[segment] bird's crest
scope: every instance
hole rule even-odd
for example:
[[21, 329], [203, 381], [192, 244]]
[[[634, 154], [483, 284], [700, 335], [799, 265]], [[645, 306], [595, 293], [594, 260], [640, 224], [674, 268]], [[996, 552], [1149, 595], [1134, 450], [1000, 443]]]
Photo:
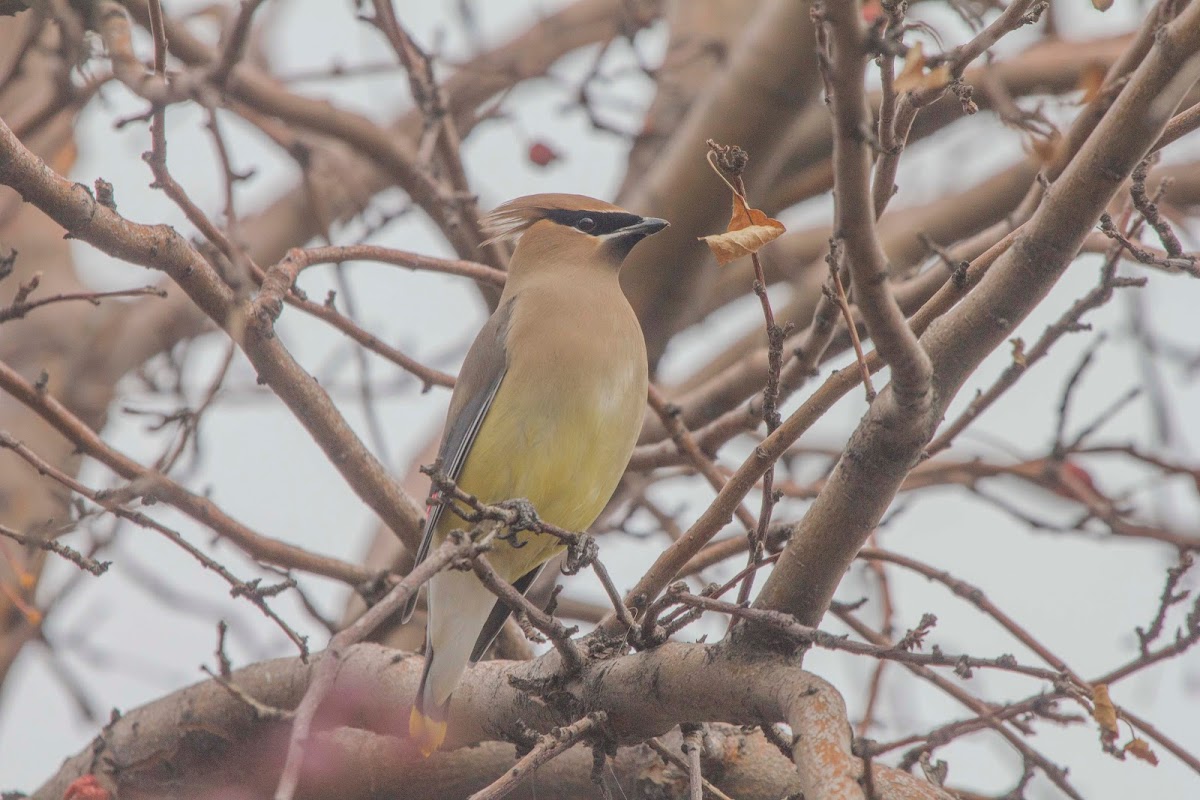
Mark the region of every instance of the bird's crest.
[[515, 240], [527, 229], [540, 220], [548, 218], [551, 212], [562, 211], [625, 212], [621, 207], [583, 195], [559, 193], [546, 193], [520, 197], [501, 204], [481, 220], [484, 232], [490, 237], [483, 245], [506, 240]]

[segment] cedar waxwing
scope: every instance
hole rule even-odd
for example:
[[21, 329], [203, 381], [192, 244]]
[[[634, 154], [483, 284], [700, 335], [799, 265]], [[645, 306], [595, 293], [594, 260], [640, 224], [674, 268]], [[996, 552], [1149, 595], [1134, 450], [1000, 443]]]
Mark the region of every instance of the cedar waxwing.
[[[517, 498], [529, 499], [542, 520], [569, 530], [582, 530], [591, 525], [611, 498], [631, 456], [642, 423], [648, 388], [647, 356], [641, 327], [618, 282], [621, 262], [638, 242], [668, 226], [665, 220], [641, 217], [602, 201], [571, 194], [540, 194], [515, 199], [498, 207], [484, 223], [499, 238], [519, 236], [499, 305], [469, 348], [452, 396], [439, 454], [444, 472], [464, 491], [489, 504]], [[466, 667], [478, 661], [493, 642], [511, 611], [469, 571], [445, 570], [429, 581], [425, 668], [410, 717], [410, 734], [426, 757], [440, 747], [445, 735], [448, 702]], [[523, 593], [528, 590], [546, 561], [564, 549], [556, 538], [527, 532], [519, 534], [520, 548], [500, 540], [487, 557], [499, 575]], [[468, 526], [436, 500], [428, 514], [417, 563], [453, 529]], [[413, 611], [415, 597], [404, 611], [406, 621]]]

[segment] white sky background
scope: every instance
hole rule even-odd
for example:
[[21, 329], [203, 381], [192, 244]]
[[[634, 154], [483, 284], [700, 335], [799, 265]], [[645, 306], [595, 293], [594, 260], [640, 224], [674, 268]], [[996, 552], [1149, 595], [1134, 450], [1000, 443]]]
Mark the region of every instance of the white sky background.
[[[1085, 677], [1106, 671], [1136, 654], [1135, 626], [1150, 622], [1172, 553], [1165, 547], [1072, 534], [1038, 533], [951, 487], [902, 497], [903, 512], [880, 536], [882, 545], [922, 559], [973, 583]], [[122, 528], [108, 574], [84, 583], [48, 621], [47, 637], [102, 721], [112, 707], [127, 710], [201, 678], [200, 664], [214, 664], [215, 618], [231, 621], [229, 652], [236, 666], [295, 651], [277, 628], [184, 553], [148, 531]], [[255, 529], [308, 548], [354, 561], [364, 552], [376, 522], [284, 406], [255, 386], [253, 372], [239, 354], [223, 393], [204, 419], [202, 456], [189, 486], [211, 489], [215, 502]], [[591, 50], [568, 57], [552, 71], [563, 83], [542, 81], [513, 92], [502, 106], [514, 119], [481, 125], [463, 149], [469, 174], [485, 209], [511, 197], [541, 191], [570, 191], [611, 198], [621, 177], [627, 144], [615, 136], [593, 132], [580, 110], [562, 111], [595, 54]], [[484, 317], [484, 306], [465, 280], [371, 264], [347, 266], [364, 327], [423, 361], [452, 371]], [[95, 735], [99, 723], [86, 720], [55, 676], [45, 649], [33, 644], [24, 652], [0, 699], [0, 789], [32, 790]], [[144, 125], [113, 131], [111, 121], [145, 107], [114, 83], [89, 107], [79, 128], [80, 157], [72, 177], [87, 184], [102, 176], [114, 184], [121, 213], [137, 221], [167, 221], [190, 233], [180, 213], [157, 191], [139, 155], [150, 146]], [[1003, 459], [1043, 454], [1051, 441], [1061, 385], [1095, 335], [1079, 334], [1065, 340], [965, 436], [950, 455]], [[1071, 769], [1070, 778], [1087, 798], [1200, 796], [1200, 780], [1160, 747], [1158, 768], [1101, 754], [1094, 726], [1089, 724], [1058, 730], [1042, 724], [1030, 743]], [[279, 33], [270, 52], [279, 75], [331, 64], [391, 61], [392, 55], [377, 32], [354, 19], [351, 4], [297, 0], [267, 5]], [[955, 127], [954, 138], [918, 143], [903, 158], [896, 206], [924, 201], [961, 187], [1021, 156], [1020, 139], [983, 114]], [[894, 569], [890, 575], [901, 630], [930, 610], [940, 621], [928, 640], [951, 652], [1033, 658], [986, 618], [942, 588]], [[1114, 686], [1114, 698], [1193, 751], [1200, 742], [1200, 660], [1191, 653]], [[389, 465], [398, 468], [440, 428], [448, 391], [423, 394], [399, 370], [372, 357]], [[1075, 396], [1071, 430], [1077, 430], [1141, 378], [1137, 351], [1125, 335], [1132, 293], [1093, 313], [1089, 321], [1114, 332]], [[332, 392], [343, 412], [369, 443], [358, 400], [356, 365], [345, 340], [290, 308], [279, 326], [283, 342]], [[197, 110], [179, 106], [168, 113], [171, 172], [215, 219], [222, 205], [216, 160]], [[1089, 461], [1100, 488], [1111, 495], [1132, 489], [1138, 506], [1193, 532], [1200, 514], [1194, 487]], [[255, 168], [256, 178], [237, 187], [239, 211], [250, 213], [295, 181], [291, 162], [255, 131], [224, 117], [237, 168]], [[1009, 789], [1020, 757], [994, 734], [983, 733], [939, 750], [953, 784], [997, 793]], [[878, 740], [890, 739], [935, 720], [966, 717], [965, 709], [889, 667]], [[1174, 341], [1194, 345], [1200, 288], [1189, 279], [1154, 274], [1140, 296], [1153, 326]], [[761, 319], [748, 286], [747, 299], [680, 336], [661, 367], [667, 382]], [[306, 89], [383, 121], [408, 105], [406, 78], [397, 71], [367, 80], [306, 83]], [[456, 4], [398, 0], [398, 14], [418, 40], [454, 59], [475, 51], [453, 14]], [[628, 47], [619, 44], [605, 70], [616, 77], [599, 108], [616, 124], [634, 131], [653, 85], [635, 71]], [[1175, 433], [1167, 454], [1194, 462], [1200, 389], [1169, 365], [1162, 374], [1173, 391]], [[841, 687], [857, 720], [873, 661], [814, 651], [805, 665]], [[1096, 279], [1097, 263], [1083, 259], [1018, 332], [1029, 343]], [[621, 587], [630, 585], [666, 539], [603, 538], [601, 555]], [[1060, 3], [1064, 33], [1073, 36], [1129, 29], [1138, 13], [1125, 3], [1103, 16], [1078, 0]], [[134, 457], [149, 460], [161, 453], [165, 438], [146, 429], [147, 419], [114, 408], [106, 438]], [[532, 10], [560, 3], [473, 3], [486, 47], [524, 28]], [[138, 287], [159, 277], [78, 245], [79, 269], [100, 288]], [[415, 213], [392, 223], [371, 241], [437, 255], [453, 255], [431, 226]], [[220, 362], [225, 343], [211, 337], [187, 349], [188, 398], [197, 403]], [[1140, 399], [1109, 423], [1099, 440], [1154, 445], [1149, 407]], [[859, 393], [840, 403], [804, 441], [839, 447], [865, 407]], [[990, 487], [1030, 513], [1066, 521], [1076, 512], [1049, 496], [1012, 482], [993, 481]], [[1039, 690], [1036, 681], [980, 670], [968, 687], [990, 699], [1018, 698]], [[689, 521], [712, 497], [706, 486], [680, 482], [657, 495]], [[341, 585], [307, 576], [302, 583], [327, 617], [338, 618], [347, 593]], [[148, 393], [130, 378], [120, 405], [141, 410], [174, 410], [177, 400]], [[319, 649], [323, 632], [287, 594], [273, 604]], [[1003, 348], [968, 382], [950, 416], [1005, 367], [1010, 356]], [[784, 218], [793, 228], [828, 220], [829, 202], [823, 198], [789, 212]], [[181, 515], [157, 505], [150, 513], [206, 546], [212, 538]], [[525, 151], [533, 139], [550, 143], [564, 158], [544, 171], [528, 164]], [[305, 271], [300, 286], [318, 299], [334, 286], [331, 266]], [[638, 50], [650, 64], [660, 60], [665, 38], [657, 28], [638, 37]], [[951, 15], [921, 5], [951, 46], [964, 32]], [[842, 585], [842, 600], [873, 592], [857, 565]], [[243, 579], [257, 574], [231, 547], [211, 548]], [[43, 586], [46, 597], [72, 576], [73, 568], [56, 563]], [[375, 200], [368, 218], [400, 207], [404, 197], [393, 191]], [[587, 575], [567, 580], [570, 593], [601, 597]], [[83, 476], [93, 486], [113, 485], [112, 475], [90, 463]], [[1052, 785], [1038, 777], [1030, 797], [1058, 797]], [[785, 502], [775, 518], [796, 519], [804, 505]], [[1046, 111], [1065, 121], [1074, 109], [1051, 100]], [[687, 632], [718, 635], [724, 626], [715, 620]], [[339, 244], [358, 240], [357, 224], [335, 234]], [[734, 466], [745, 447], [731, 446], [721, 460]]]

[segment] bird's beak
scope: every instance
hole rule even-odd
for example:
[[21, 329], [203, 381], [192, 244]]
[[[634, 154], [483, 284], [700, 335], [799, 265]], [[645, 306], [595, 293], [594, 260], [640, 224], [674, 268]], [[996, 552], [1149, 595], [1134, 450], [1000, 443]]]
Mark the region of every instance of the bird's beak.
[[604, 250], [613, 258], [618, 266], [634, 247], [645, 238], [666, 228], [669, 224], [665, 219], [646, 217], [637, 222], [600, 237], [605, 243]]
[[623, 237], [631, 235], [635, 235], [639, 237], [644, 237], [655, 234], [669, 226], [669, 221], [660, 218], [646, 217], [639, 222], [623, 228], [616, 232], [619, 236]]

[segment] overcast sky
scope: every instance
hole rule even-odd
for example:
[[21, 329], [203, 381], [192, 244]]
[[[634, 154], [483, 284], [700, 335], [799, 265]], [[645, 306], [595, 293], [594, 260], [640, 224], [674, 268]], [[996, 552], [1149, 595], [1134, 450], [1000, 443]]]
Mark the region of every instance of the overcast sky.
[[[953, 487], [904, 496], [901, 511], [880, 535], [881, 545], [915, 556], [974, 583], [1085, 676], [1101, 673], [1137, 653], [1133, 628], [1150, 620], [1172, 553], [1163, 548], [1072, 534], [1035, 532]], [[200, 665], [213, 663], [216, 617], [230, 620], [234, 666], [295, 651], [277, 628], [184, 553], [146, 530], [122, 529], [107, 575], [88, 580], [48, 622], [47, 638], [101, 720], [202, 678]], [[239, 354], [223, 395], [204, 419], [202, 456], [189, 483], [258, 531], [343, 559], [361, 559], [376, 522], [283, 405], [256, 387], [252, 372]], [[561, 79], [515, 90], [503, 103], [510, 119], [481, 126], [464, 148], [468, 171], [486, 209], [507, 198], [540, 191], [572, 191], [611, 199], [622, 176], [626, 141], [593, 131], [581, 112], [563, 112], [573, 85], [590, 66], [595, 50], [573, 55], [553, 71]], [[486, 311], [465, 280], [356, 263], [347, 269], [365, 327], [425, 362], [453, 371]], [[32, 790], [98, 731], [64, 690], [44, 649], [34, 644], [24, 652], [0, 699], [0, 789]], [[84, 112], [73, 179], [89, 185], [100, 175], [114, 184], [122, 213], [135, 220], [189, 226], [162, 195], [148, 188], [146, 127], [112, 128], [112, 121], [144, 107], [114, 83]], [[1053, 408], [1065, 376], [1095, 337], [1083, 333], [1065, 341], [982, 420], [951, 454], [1005, 460], [1042, 454], [1053, 437]], [[1200, 780], [1164, 751], [1158, 768], [1103, 756], [1091, 724], [1061, 730], [1039, 725], [1034, 745], [1071, 768], [1071, 779], [1088, 798], [1200, 796]], [[296, 0], [269, 4], [286, 47], [271, 48], [278, 74], [328, 65], [391, 61], [375, 30], [354, 20], [350, 3]], [[897, 205], [923, 202], [1021, 158], [1021, 139], [985, 118], [959, 123], [952, 138], [916, 144], [902, 161]], [[937, 585], [892, 571], [900, 627], [914, 626], [926, 610], [940, 622], [929, 639], [948, 651], [1032, 658], [988, 619]], [[1114, 698], [1192, 749], [1200, 742], [1200, 663], [1193, 653], [1116, 685]], [[418, 39], [454, 59], [504, 39], [553, 2], [470, 3], [479, 16], [480, 42], [462, 36], [451, 2], [397, 1], [398, 14]], [[397, 470], [440, 428], [448, 391], [424, 394], [393, 367], [371, 359], [387, 436], [382, 456]], [[289, 308], [280, 325], [282, 341], [331, 390], [345, 414], [365, 437], [354, 361], [344, 340]], [[1137, 352], [1124, 334], [1132, 303], [1118, 299], [1090, 318], [1113, 332], [1077, 394], [1073, 414], [1077, 429], [1141, 378]], [[222, 189], [201, 114], [184, 106], [168, 112], [171, 170], [203, 208], [219, 212]], [[257, 170], [237, 194], [241, 210], [259, 208], [295, 181], [290, 162], [258, 133], [228, 117], [237, 167]], [[1193, 532], [1200, 515], [1195, 489], [1097, 462], [1093, 467], [1101, 489], [1112, 494], [1133, 488], [1132, 501]], [[1008, 789], [1019, 757], [994, 735], [977, 735], [937, 751], [950, 765], [950, 782], [989, 791]], [[661, 371], [669, 383], [731, 337], [762, 322], [750, 292], [745, 301], [689, 330], [668, 352]], [[942, 695], [914, 684], [892, 667], [879, 740], [921, 728], [923, 721], [966, 715]], [[1140, 296], [1156, 329], [1195, 347], [1197, 282], [1156, 274]], [[371, 79], [306, 84], [311, 91], [384, 121], [407, 106], [407, 80], [394, 72]], [[131, 380], [105, 434], [119, 449], [148, 461], [159, 453], [164, 442], [135, 411], [173, 408], [175, 400], [149, 395]], [[634, 63], [628, 47], [619, 44], [607, 68], [616, 75], [601, 107], [615, 124], [633, 131], [652, 88], [648, 79], [618, 65]], [[1176, 438], [1163, 449], [1195, 464], [1200, 392], [1188, 376], [1167, 370], [1164, 376], [1176, 399]], [[1083, 258], [1018, 332], [1029, 342], [1097, 279], [1097, 261]], [[815, 652], [805, 665], [841, 687], [857, 720], [873, 661]], [[629, 586], [666, 539], [654, 535], [641, 539], [605, 537], [601, 555], [621, 586]], [[79, 268], [98, 288], [139, 287], [157, 276], [76, 245]], [[389, 226], [372, 241], [431, 254], [452, 255], [427, 222], [411, 214]], [[1103, 17], [1080, 0], [1067, 0], [1061, 14], [1079, 14], [1080, 27], [1062, 26], [1072, 36], [1132, 27], [1137, 12], [1126, 2]], [[865, 408], [861, 396], [852, 393], [805, 440], [838, 448]], [[225, 345], [215, 338], [197, 342], [186, 352], [189, 392], [198, 399], [218, 365]], [[1075, 509], [1017, 483], [997, 481], [993, 490], [1032, 513], [1068, 520]], [[1154, 444], [1148, 409], [1141, 401], [1114, 418], [1101, 439]], [[1039, 690], [1036, 681], [982, 671], [967, 687], [991, 699], [1016, 698]], [[659, 494], [688, 521], [712, 498], [706, 487], [679, 481]], [[328, 617], [339, 617], [347, 590], [326, 580], [305, 578], [303, 584]], [[321, 629], [286, 595], [275, 605], [319, 647]], [[1009, 362], [1004, 348], [963, 388], [957, 409]], [[794, 228], [829, 219], [828, 199], [791, 210], [783, 219]], [[151, 513], [207, 547], [211, 536], [160, 504]], [[534, 140], [551, 144], [563, 157], [548, 169], [533, 168], [524, 154]], [[300, 285], [315, 298], [334, 286], [329, 267], [306, 271]], [[661, 57], [664, 37], [657, 28], [638, 37], [638, 51], [651, 64]], [[842, 600], [872, 593], [871, 583], [856, 566], [842, 585]], [[230, 547], [211, 548], [243, 578], [257, 572]], [[585, 575], [565, 579], [570, 593], [600, 599], [599, 588]], [[69, 566], [53, 564], [43, 587], [46, 597], [72, 575]], [[403, 195], [391, 191], [371, 204], [376, 217], [403, 206]], [[930, 11], [950, 46], [962, 32], [952, 18]], [[82, 475], [91, 486], [114, 485], [106, 470], [89, 463]], [[1069, 119], [1075, 108], [1051, 100], [1045, 110], [1056, 119]], [[335, 235], [340, 244], [357, 240], [362, 227], [350, 226]], [[804, 504], [784, 503], [776, 518], [798, 517]], [[686, 632], [718, 635], [724, 627], [715, 620]], [[745, 448], [732, 445], [721, 457], [732, 466]], [[1040, 777], [1031, 796], [1057, 797]], [[988, 139], [987, 164], [978, 157], [980, 136]], [[737, 569], [713, 569], [717, 580]]]

